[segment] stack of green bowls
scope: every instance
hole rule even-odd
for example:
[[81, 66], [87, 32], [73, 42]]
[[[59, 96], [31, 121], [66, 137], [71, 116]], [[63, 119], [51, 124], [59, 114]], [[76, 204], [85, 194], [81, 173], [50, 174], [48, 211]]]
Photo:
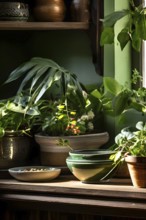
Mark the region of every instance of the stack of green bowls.
[[107, 181], [113, 174], [114, 166], [113, 162], [110, 158], [110, 157], [113, 153], [113, 151], [109, 150], [75, 150], [77, 151], [73, 151], [69, 152], [69, 156], [66, 160], [66, 163], [69, 169], [74, 176], [79, 180], [84, 183], [98, 183]]

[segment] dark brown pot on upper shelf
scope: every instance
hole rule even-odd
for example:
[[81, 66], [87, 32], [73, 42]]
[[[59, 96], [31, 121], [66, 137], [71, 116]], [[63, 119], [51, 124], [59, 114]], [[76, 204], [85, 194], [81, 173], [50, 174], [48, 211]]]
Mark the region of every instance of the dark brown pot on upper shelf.
[[88, 22], [89, 20], [89, 0], [72, 0], [71, 7], [70, 6], [71, 15], [71, 19], [72, 21], [83, 22]]
[[36, 4], [33, 10], [34, 17], [37, 21], [41, 21], [58, 22], [63, 21], [65, 16], [65, 12], [66, 10], [64, 0], [36, 0]]
[[145, 188], [146, 186], [146, 157], [127, 156], [125, 159], [126, 163], [127, 163], [131, 179], [134, 187]]

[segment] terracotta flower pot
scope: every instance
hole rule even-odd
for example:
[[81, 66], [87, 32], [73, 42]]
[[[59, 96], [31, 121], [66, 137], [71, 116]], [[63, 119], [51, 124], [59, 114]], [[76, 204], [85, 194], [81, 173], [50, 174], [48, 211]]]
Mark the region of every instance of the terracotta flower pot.
[[127, 163], [131, 179], [134, 187], [136, 187], [145, 188], [146, 186], [146, 157], [127, 156], [125, 159], [125, 160]]

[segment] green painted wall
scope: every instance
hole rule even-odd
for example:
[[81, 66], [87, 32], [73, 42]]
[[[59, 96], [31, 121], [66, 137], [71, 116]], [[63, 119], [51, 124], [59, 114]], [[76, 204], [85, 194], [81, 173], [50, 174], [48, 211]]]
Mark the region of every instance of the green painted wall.
[[[96, 84], [101, 84], [102, 78], [96, 73], [94, 65], [92, 61], [92, 53], [90, 45], [91, 45], [89, 37], [87, 31], [54, 31], [22, 32], [1, 32], [0, 37], [0, 60], [2, 61], [0, 67], [0, 83], [4, 81], [12, 70], [18, 66], [18, 65], [34, 56], [38, 56], [47, 58], [52, 59], [65, 68], [75, 73], [78, 77], [79, 81], [87, 85]], [[9, 86], [4, 89], [0, 87], [0, 98], [11, 95], [17, 88], [15, 83], [9, 93]]]
[[[130, 45], [127, 45], [125, 49], [122, 52], [119, 43], [115, 37], [115, 43], [111, 45], [105, 45], [104, 48], [104, 76], [109, 76], [113, 77], [119, 82], [124, 85], [127, 84], [130, 88], [131, 68], [131, 49]], [[115, 0], [104, 0], [105, 5], [104, 6], [104, 11], [105, 15], [107, 15], [115, 11], [128, 8], [129, 7], [128, 0], [121, 0], [123, 1]], [[108, 116], [106, 118], [106, 123], [107, 131], [108, 131], [110, 135], [110, 140], [112, 144], [116, 133], [118, 133], [120, 129], [118, 118], [115, 118]], [[115, 34], [117, 35], [119, 31], [122, 28], [126, 21], [126, 17], [117, 22], [115, 26]]]
[[[131, 50], [130, 45], [127, 45], [125, 49], [122, 52], [119, 43], [115, 37], [115, 44], [113, 45], [106, 45], [104, 48], [104, 75], [107, 76], [111, 76], [113, 77], [121, 83], [123, 84], [128, 83], [129, 85], [131, 73]], [[125, 9], [129, 7], [128, 0], [121, 0], [123, 1], [115, 0], [104, 0], [105, 4], [105, 15], [112, 13], [113, 11], [117, 11], [123, 9]], [[126, 21], [126, 19], [124, 18], [117, 22], [116, 26], [115, 27], [115, 34], [117, 34], [122, 27]]]

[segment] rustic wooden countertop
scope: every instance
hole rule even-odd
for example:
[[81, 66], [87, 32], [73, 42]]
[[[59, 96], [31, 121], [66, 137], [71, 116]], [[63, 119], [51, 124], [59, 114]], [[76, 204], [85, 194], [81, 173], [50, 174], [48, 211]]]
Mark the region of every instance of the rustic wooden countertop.
[[58, 178], [50, 182], [40, 183], [21, 182], [16, 180], [10, 179], [0, 179], [0, 200], [8, 206], [28, 209], [32, 209], [37, 207], [41, 210], [66, 211], [70, 213], [78, 213], [104, 215], [126, 216], [133, 217], [144, 218], [146, 215], [146, 188], [134, 188], [131, 183], [130, 179], [112, 179], [104, 183], [96, 184], [84, 184], [77, 180], [72, 176], [61, 176]]

